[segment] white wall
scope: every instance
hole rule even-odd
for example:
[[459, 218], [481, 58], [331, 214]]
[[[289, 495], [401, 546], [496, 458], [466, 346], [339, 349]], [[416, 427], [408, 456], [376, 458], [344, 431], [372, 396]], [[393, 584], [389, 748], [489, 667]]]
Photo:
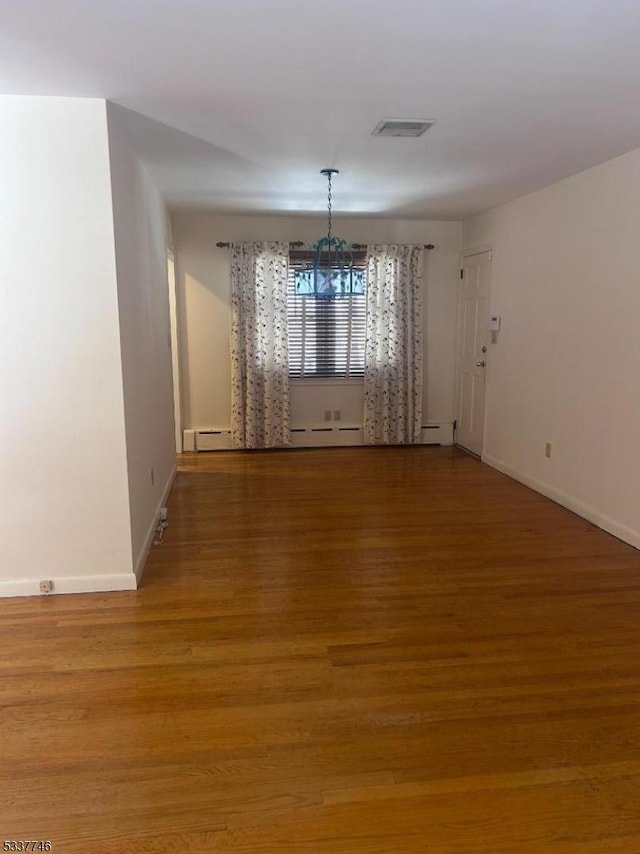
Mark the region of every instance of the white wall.
[[139, 577], [157, 521], [159, 510], [165, 500], [175, 472], [175, 449], [171, 349], [167, 271], [168, 240], [166, 211], [163, 200], [119, 124], [116, 109], [108, 107], [109, 142], [120, 332], [133, 564]]
[[[228, 249], [216, 249], [216, 241], [264, 240], [314, 240], [326, 232], [326, 219], [322, 217], [275, 217], [223, 216], [197, 212], [175, 212], [172, 217], [173, 235], [177, 261], [181, 345], [183, 422], [185, 428], [230, 427], [230, 290]], [[454, 339], [457, 276], [462, 229], [460, 223], [334, 217], [334, 229], [341, 237], [356, 242], [375, 242], [434, 243], [436, 248], [425, 255], [428, 260], [425, 318], [427, 338], [424, 423], [445, 423], [453, 421]], [[341, 409], [343, 422], [360, 424], [362, 420], [362, 382], [293, 381], [291, 393], [291, 420], [293, 426], [323, 422], [325, 409]]]
[[39, 579], [55, 579], [57, 591], [135, 587], [131, 548], [118, 313], [105, 102], [100, 100], [1, 96], [0, 105], [0, 401], [0, 595], [37, 593]]
[[[465, 222], [464, 246], [494, 245], [491, 311], [502, 315], [503, 325], [497, 345], [490, 347], [487, 378], [486, 460], [556, 499], [640, 548], [640, 288], [640, 149], [620, 157]], [[544, 459], [545, 442], [552, 443], [552, 459]]]

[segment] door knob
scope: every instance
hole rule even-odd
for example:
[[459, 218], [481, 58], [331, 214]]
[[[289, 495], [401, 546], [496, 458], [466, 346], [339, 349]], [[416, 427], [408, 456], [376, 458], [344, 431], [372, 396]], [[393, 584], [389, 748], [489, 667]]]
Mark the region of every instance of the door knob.
[[476, 362], [476, 366], [479, 367], [484, 367], [486, 366], [486, 362], [485, 360], [481, 360]]

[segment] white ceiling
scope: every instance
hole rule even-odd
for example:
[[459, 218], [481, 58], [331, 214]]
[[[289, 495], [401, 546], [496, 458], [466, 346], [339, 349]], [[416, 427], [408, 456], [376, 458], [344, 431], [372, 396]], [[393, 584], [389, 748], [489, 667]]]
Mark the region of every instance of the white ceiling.
[[[335, 211], [381, 215], [460, 219], [640, 146], [640, 2], [634, 0], [321, 0], [0, 0], [0, 93], [106, 97], [124, 108], [120, 114], [169, 204], [241, 212], [317, 212], [325, 209], [325, 183], [318, 170], [329, 165], [342, 170], [335, 182]], [[437, 124], [419, 139], [376, 139], [369, 134], [382, 117], [437, 119]]]

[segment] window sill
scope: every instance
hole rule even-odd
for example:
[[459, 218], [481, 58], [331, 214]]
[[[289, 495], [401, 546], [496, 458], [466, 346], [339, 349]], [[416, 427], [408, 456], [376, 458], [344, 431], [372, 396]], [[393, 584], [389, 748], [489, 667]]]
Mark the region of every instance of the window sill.
[[342, 378], [338, 377], [306, 378], [292, 378], [290, 380], [290, 386], [300, 386], [304, 385], [317, 386], [343, 386], [347, 385], [356, 386], [361, 386], [365, 383], [363, 378]]

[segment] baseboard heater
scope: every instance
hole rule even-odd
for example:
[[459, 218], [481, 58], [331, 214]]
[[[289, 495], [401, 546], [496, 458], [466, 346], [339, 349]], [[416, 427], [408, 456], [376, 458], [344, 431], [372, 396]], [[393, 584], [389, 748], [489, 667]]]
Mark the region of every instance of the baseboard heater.
[[292, 447], [344, 446], [363, 445], [362, 427], [358, 425], [337, 425], [310, 425], [291, 428]]
[[[292, 447], [335, 447], [364, 445], [362, 425], [315, 424], [291, 427]], [[230, 428], [200, 428], [183, 430], [183, 448], [185, 452], [191, 451], [200, 452], [205, 451], [228, 450], [233, 448]], [[420, 444], [452, 445], [453, 441], [453, 423], [446, 423], [422, 425]]]

